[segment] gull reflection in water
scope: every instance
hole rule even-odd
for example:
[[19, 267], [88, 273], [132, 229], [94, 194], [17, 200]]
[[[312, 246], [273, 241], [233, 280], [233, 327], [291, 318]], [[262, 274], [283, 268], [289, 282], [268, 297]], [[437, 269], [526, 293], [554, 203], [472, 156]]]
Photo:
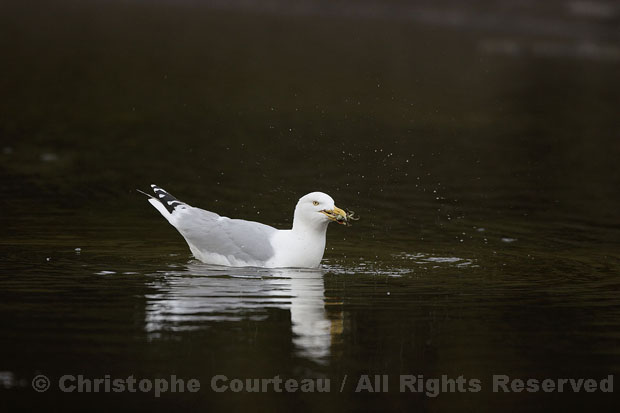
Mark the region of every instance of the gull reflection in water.
[[342, 333], [342, 321], [338, 315], [331, 321], [326, 312], [323, 272], [319, 270], [289, 269], [224, 268], [211, 266], [199, 263], [190, 263], [184, 269], [176, 271], [167, 271], [151, 285], [158, 292], [147, 295], [145, 327], [151, 338], [157, 338], [163, 331], [182, 331], [205, 328], [212, 322], [224, 321], [263, 320], [269, 316], [267, 310], [273, 308], [290, 310], [293, 339], [297, 354], [322, 364], [327, 362], [332, 344], [332, 336]]

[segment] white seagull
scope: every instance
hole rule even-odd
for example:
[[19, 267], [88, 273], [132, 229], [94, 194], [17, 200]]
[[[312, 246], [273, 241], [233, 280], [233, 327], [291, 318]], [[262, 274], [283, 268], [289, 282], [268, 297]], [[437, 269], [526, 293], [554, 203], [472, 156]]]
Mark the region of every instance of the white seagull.
[[300, 198], [295, 209], [292, 229], [280, 230], [258, 222], [230, 218], [186, 204], [156, 185], [151, 185], [155, 196], [141, 192], [149, 197], [148, 201], [176, 228], [185, 239], [193, 255], [202, 262], [209, 264], [239, 267], [256, 267], [277, 268], [282, 267], [315, 268], [319, 266], [325, 250], [327, 225], [332, 221], [346, 225], [355, 219], [352, 212], [348, 213], [334, 205], [334, 200], [328, 195], [321, 192], [312, 192]]

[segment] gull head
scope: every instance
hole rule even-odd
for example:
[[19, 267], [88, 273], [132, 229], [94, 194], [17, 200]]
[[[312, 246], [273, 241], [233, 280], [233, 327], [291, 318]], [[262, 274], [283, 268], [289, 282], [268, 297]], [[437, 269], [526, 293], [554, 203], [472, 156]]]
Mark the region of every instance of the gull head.
[[329, 222], [333, 221], [342, 224], [347, 224], [347, 213], [343, 210], [335, 206], [334, 200], [328, 195], [321, 192], [312, 192], [300, 198], [295, 209], [293, 226], [300, 225], [318, 228], [325, 228]]

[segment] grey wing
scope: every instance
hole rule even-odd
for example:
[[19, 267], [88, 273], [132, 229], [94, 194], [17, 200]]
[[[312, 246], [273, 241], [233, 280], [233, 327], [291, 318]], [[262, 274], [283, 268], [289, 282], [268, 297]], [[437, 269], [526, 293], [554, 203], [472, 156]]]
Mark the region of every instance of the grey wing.
[[272, 227], [256, 222], [224, 217], [212, 212], [189, 206], [180, 212], [176, 218], [174, 225], [188, 242], [200, 250], [215, 253], [245, 261], [265, 261], [273, 257], [274, 252], [269, 239], [277, 230]]

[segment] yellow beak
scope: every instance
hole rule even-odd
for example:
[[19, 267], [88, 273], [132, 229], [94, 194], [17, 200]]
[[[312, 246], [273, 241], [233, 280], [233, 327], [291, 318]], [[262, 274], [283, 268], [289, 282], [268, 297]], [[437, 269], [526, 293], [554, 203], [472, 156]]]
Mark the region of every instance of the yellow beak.
[[340, 224], [346, 225], [347, 221], [347, 213], [343, 210], [337, 207], [333, 207], [335, 208], [331, 210], [321, 210], [320, 212], [324, 214], [332, 221], [334, 221]]

